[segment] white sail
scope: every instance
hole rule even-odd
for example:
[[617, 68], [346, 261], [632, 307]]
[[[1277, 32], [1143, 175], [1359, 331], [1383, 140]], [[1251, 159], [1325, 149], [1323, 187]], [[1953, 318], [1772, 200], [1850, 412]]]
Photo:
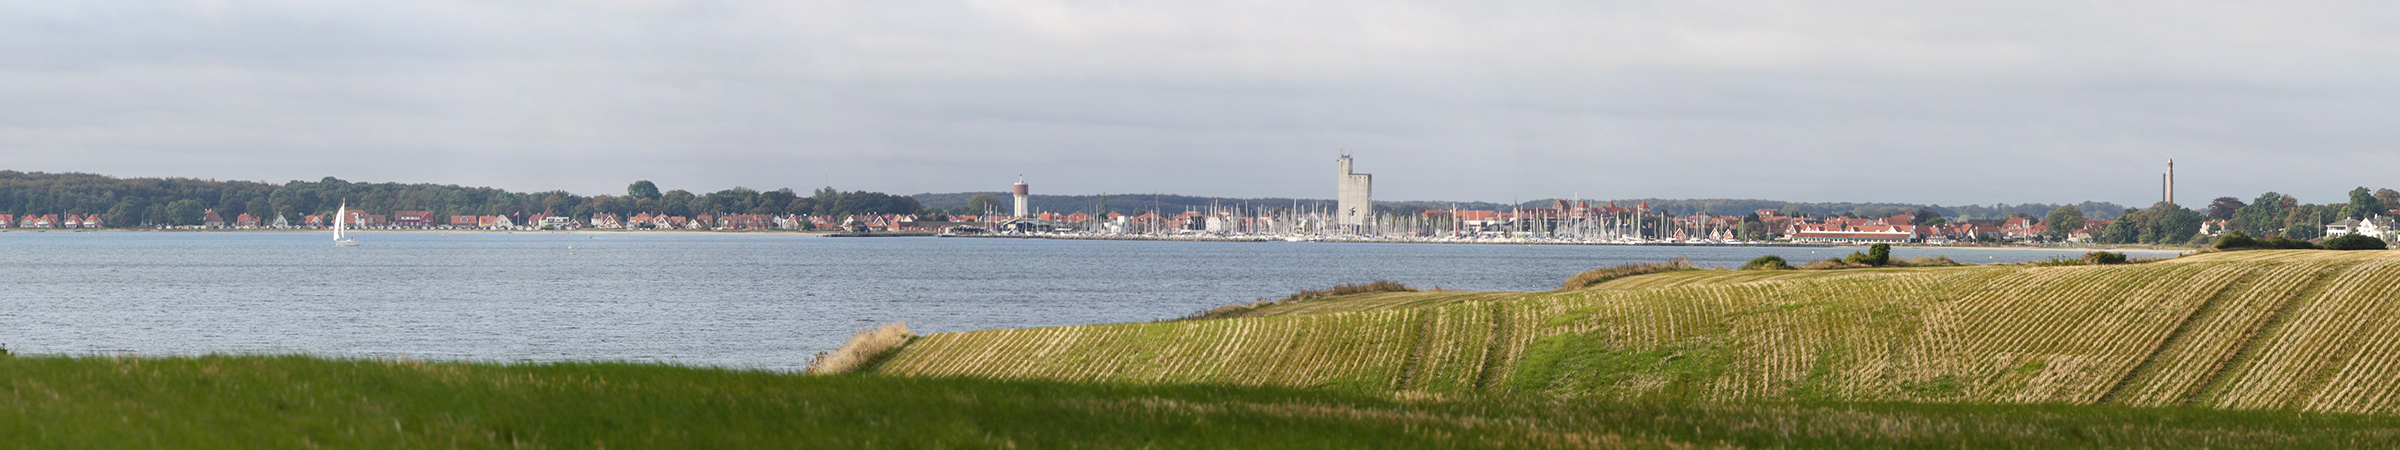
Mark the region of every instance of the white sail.
[[343, 240], [344, 218], [346, 215], [346, 200], [337, 210], [336, 216], [334, 220], [333, 228], [335, 241]]
[[334, 245], [338, 247], [358, 246], [357, 240], [345, 237], [343, 232], [345, 227], [346, 217], [346, 200], [337, 209], [337, 213], [333, 223], [334, 237]]

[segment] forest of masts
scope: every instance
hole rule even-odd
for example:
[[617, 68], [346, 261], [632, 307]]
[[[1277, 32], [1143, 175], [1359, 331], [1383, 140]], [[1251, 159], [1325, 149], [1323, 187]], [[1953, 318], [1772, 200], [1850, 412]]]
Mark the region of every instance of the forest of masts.
[[1263, 207], [1252, 204], [1190, 208], [1179, 214], [1147, 214], [1115, 218], [1096, 217], [1087, 221], [1048, 220], [1038, 222], [1056, 233], [1109, 235], [1134, 237], [1207, 236], [1253, 238], [1347, 240], [1513, 240], [1606, 243], [1707, 242], [1737, 242], [1734, 229], [1702, 216], [1675, 218], [1662, 211], [1605, 212], [1595, 208], [1578, 213], [1548, 209], [1519, 209], [1482, 220], [1463, 220], [1454, 214], [1373, 214], [1361, 225], [1339, 225], [1329, 206], [1294, 204], [1289, 206]]

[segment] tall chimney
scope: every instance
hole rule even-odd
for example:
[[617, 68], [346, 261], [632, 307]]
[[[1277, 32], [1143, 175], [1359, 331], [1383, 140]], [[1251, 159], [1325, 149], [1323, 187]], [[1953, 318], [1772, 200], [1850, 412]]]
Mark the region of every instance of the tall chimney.
[[2168, 203], [2175, 203], [2174, 186], [2174, 164], [2171, 158], [2167, 162], [2167, 169], [2165, 177], [2164, 201]]

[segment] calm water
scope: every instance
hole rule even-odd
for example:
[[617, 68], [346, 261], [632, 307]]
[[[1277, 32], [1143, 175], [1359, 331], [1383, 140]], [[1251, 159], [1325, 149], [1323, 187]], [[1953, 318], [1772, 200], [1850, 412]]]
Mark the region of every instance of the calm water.
[[[361, 233], [362, 247], [333, 249], [322, 233], [64, 233], [0, 232], [0, 344], [13, 352], [83, 354], [303, 353], [335, 356], [502, 361], [627, 360], [781, 370], [798, 370], [810, 355], [839, 345], [848, 334], [873, 324], [905, 320], [919, 333], [1155, 320], [1218, 306], [1342, 283], [1388, 278], [1415, 286], [1467, 290], [1543, 290], [1587, 268], [1688, 256], [1701, 265], [1730, 266], [1770, 252], [1798, 262], [1850, 253], [1851, 249], [1092, 241], [912, 238], [841, 239], [790, 235], [502, 234]], [[2065, 251], [1899, 249], [1896, 257], [1940, 254], [1975, 262], [2035, 260], [2079, 254]]]

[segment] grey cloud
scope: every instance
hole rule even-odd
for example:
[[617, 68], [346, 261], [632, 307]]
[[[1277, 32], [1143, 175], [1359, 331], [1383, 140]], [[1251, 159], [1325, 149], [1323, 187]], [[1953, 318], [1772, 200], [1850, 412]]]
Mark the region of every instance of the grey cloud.
[[1332, 155], [1355, 152], [1383, 198], [1486, 200], [1543, 197], [1720, 197], [1954, 203], [2103, 200], [2139, 205], [2153, 198], [2159, 162], [2177, 157], [2187, 193], [2246, 197], [2270, 189], [2328, 201], [2353, 185], [2381, 186], [2391, 164], [2400, 9], [2376, 3], [1694, 2], [1080, 2], [1076, 1], [802, 2], [539, 1], [271, 2], [25, 3], [0, 7], [0, 144], [12, 169], [274, 180], [338, 177], [610, 193], [636, 178], [693, 190], [819, 186], [907, 192], [999, 189], [1023, 172], [1041, 192], [1330, 197]]

